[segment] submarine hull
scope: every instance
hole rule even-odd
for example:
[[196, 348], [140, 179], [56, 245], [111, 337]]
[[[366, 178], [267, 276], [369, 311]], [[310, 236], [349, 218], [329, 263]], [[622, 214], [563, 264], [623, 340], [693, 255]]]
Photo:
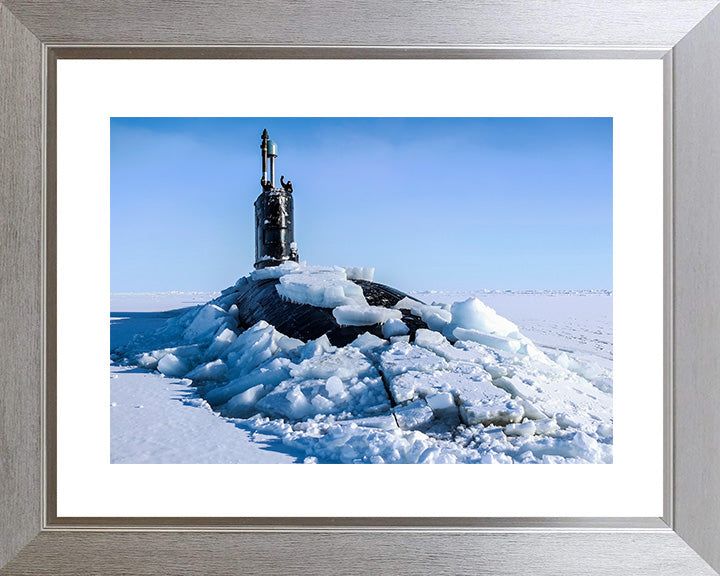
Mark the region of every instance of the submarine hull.
[[[383, 338], [381, 325], [351, 326], [342, 326], [338, 324], [330, 308], [322, 308], [306, 304], [299, 304], [283, 298], [276, 290], [277, 278], [276, 279], [250, 280], [234, 294], [234, 303], [239, 311], [238, 323], [241, 328], [245, 329], [263, 320], [274, 326], [278, 331], [288, 336], [305, 341], [313, 340], [325, 334], [333, 346], [343, 346], [351, 342], [361, 334], [369, 332]], [[393, 288], [370, 281], [354, 280], [360, 286], [369, 305], [374, 306], [392, 307], [404, 298], [416, 299]], [[428, 328], [421, 318], [406, 310], [401, 310], [403, 314], [402, 321], [409, 327], [411, 341], [417, 329]]]

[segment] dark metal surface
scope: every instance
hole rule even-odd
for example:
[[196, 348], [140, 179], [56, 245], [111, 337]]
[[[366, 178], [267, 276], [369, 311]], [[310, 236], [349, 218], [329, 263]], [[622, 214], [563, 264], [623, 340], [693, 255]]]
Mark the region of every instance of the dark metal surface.
[[[261, 138], [262, 162], [262, 176], [261, 181], [262, 191], [255, 202], [255, 268], [259, 269], [271, 266], [276, 266], [289, 260], [298, 262], [297, 246], [294, 241], [294, 206], [292, 194], [292, 185], [289, 180], [286, 184], [281, 177], [282, 188], [274, 188], [274, 159], [277, 155], [277, 145], [269, 139], [268, 132], [264, 130]], [[268, 157], [270, 161], [270, 176], [268, 180], [267, 167]]]
[[[235, 302], [239, 310], [239, 323], [242, 328], [247, 328], [262, 320], [272, 324], [280, 332], [288, 336], [306, 341], [315, 339], [326, 333], [332, 345], [343, 346], [351, 342], [362, 333], [367, 332], [383, 337], [380, 325], [364, 326], [340, 326], [335, 319], [330, 308], [321, 308], [305, 304], [298, 304], [281, 297], [275, 288], [279, 281], [276, 279], [249, 281], [237, 294]], [[393, 288], [372, 282], [359, 280], [354, 282], [361, 286], [366, 299], [370, 305], [391, 307], [404, 298], [409, 296]], [[412, 340], [417, 329], [427, 327], [423, 320], [404, 309], [402, 320], [409, 326]]]

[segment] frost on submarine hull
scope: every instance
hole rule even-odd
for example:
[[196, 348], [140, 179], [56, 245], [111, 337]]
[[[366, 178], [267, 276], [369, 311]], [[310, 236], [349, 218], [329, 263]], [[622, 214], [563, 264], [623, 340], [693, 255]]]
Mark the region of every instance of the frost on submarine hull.
[[[263, 320], [274, 326], [280, 332], [290, 337], [307, 341], [326, 335], [334, 346], [344, 346], [366, 331], [383, 338], [381, 323], [356, 326], [344, 326], [338, 323], [332, 308], [297, 302], [282, 296], [278, 291], [279, 278], [253, 278], [254, 274], [241, 280], [232, 289], [238, 311], [238, 323], [240, 328], [248, 328]], [[255, 271], [299, 261], [297, 246], [294, 240], [294, 219], [293, 186], [281, 176], [281, 187], [275, 187], [275, 160], [278, 148], [264, 129], [261, 142], [262, 164], [261, 192], [255, 202]], [[369, 306], [391, 308], [405, 298], [415, 299], [393, 288], [367, 280], [353, 280], [361, 289], [365, 300]], [[421, 318], [403, 308], [401, 320], [407, 326], [411, 341], [417, 329], [428, 327]]]

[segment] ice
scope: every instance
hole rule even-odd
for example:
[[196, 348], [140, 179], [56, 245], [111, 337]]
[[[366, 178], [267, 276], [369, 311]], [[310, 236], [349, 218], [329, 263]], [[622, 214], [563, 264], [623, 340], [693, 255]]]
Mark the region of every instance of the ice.
[[272, 390], [275, 385], [289, 378], [289, 371], [290, 360], [281, 358], [274, 358], [266, 364], [243, 376], [237, 378], [221, 386], [211, 389], [205, 393], [205, 397], [208, 402], [213, 405], [218, 405], [226, 402], [234, 396], [242, 393], [251, 388], [260, 384], [264, 385], [266, 392]]
[[344, 269], [337, 267], [317, 267], [300, 267], [296, 271], [282, 275], [276, 289], [280, 295], [296, 303], [305, 304], [326, 308], [333, 308], [343, 305], [355, 305], [368, 306], [361, 287], [348, 280]]
[[275, 339], [279, 339], [279, 335], [271, 325], [264, 321], [260, 321], [238, 336], [232, 344], [225, 350], [223, 357], [227, 357], [227, 363], [231, 370], [230, 377], [236, 377], [250, 372], [258, 366], [271, 358], [279, 350]]
[[559, 429], [559, 426], [554, 418], [546, 418], [548, 419], [538, 420], [534, 421], [536, 434], [548, 435], [553, 433]]
[[196, 342], [208, 338], [217, 331], [221, 325], [225, 325], [230, 326], [235, 324], [234, 319], [221, 307], [214, 304], [207, 304], [200, 309], [197, 314], [184, 333], [184, 339], [189, 342]]
[[217, 409], [223, 416], [240, 418], [249, 416], [256, 412], [255, 405], [265, 395], [266, 391], [264, 384], [258, 384], [234, 396], [224, 404]]
[[299, 352], [305, 344], [303, 341], [295, 338], [291, 338], [287, 336], [278, 333], [279, 337], [274, 340], [280, 351], [286, 354], [294, 354]]
[[399, 406], [394, 409], [394, 413], [398, 426], [404, 430], [413, 430], [426, 427], [434, 420], [434, 413], [424, 400], [417, 400], [403, 406]]
[[332, 376], [328, 378], [325, 384], [325, 387], [330, 397], [336, 397], [341, 395], [344, 391], [344, 386], [341, 379], [337, 376]]
[[[307, 343], [284, 335], [263, 321], [242, 332], [236, 324], [241, 313], [234, 304], [237, 290], [249, 281], [277, 278], [308, 296], [322, 283], [321, 298], [340, 300], [360, 288], [348, 279], [366, 277], [369, 270], [290, 264], [264, 269], [243, 278], [206, 304], [168, 314], [145, 334], [129, 335], [113, 356], [116, 361], [160, 372], [152, 376], [164, 381], [184, 376], [191, 394], [174, 400], [238, 429], [249, 430], [260, 446], [264, 439], [297, 456], [299, 462], [438, 463], [467, 462], [521, 463], [612, 462], [612, 371], [586, 347], [578, 354], [572, 346], [597, 332], [602, 340], [592, 345], [609, 352], [607, 330], [584, 331], [567, 350], [544, 347], [541, 334], [537, 347], [525, 335], [526, 324], [507, 320], [478, 299], [463, 297], [458, 302], [425, 304], [406, 297], [391, 310], [352, 301], [334, 306], [337, 319], [382, 323], [384, 339], [367, 332], [345, 347], [333, 347], [326, 335]], [[429, 329], [419, 329], [411, 336], [399, 310], [408, 310], [426, 320]], [[129, 407], [137, 413], [152, 411], [151, 399], [143, 398]], [[555, 346], [559, 328], [544, 325], [544, 334], [552, 332]], [[507, 301], [518, 296], [500, 294], [497, 301]], [[444, 299], [443, 293], [432, 293], [433, 300]], [[145, 432], [152, 436], [153, 424]]]
[[[329, 392], [327, 387], [328, 379], [312, 379], [294, 378], [283, 382], [258, 402], [256, 407], [261, 413], [271, 417], [287, 418], [300, 420], [320, 414], [331, 414], [345, 412], [357, 415], [366, 415], [389, 410], [390, 406], [384, 386], [379, 376], [373, 377], [368, 376], [361, 379], [355, 378], [341, 380], [342, 388], [335, 381], [330, 384], [333, 394]], [[321, 395], [325, 400], [313, 404], [311, 400]]]
[[152, 370], [156, 369], [159, 361], [156, 357], [151, 354], [147, 353], [143, 353], [135, 359], [138, 366], [145, 369]]
[[227, 373], [228, 369], [227, 365], [220, 359], [218, 359], [201, 365], [186, 373], [185, 377], [195, 381], [213, 381], [222, 380]]
[[501, 401], [486, 400], [477, 397], [474, 401], [468, 402], [460, 406], [459, 412], [462, 420], [466, 425], [485, 424], [497, 424], [518, 422], [522, 419], [524, 412], [521, 406], [513, 400]]
[[504, 431], [507, 436], [531, 436], [535, 434], [536, 430], [536, 424], [532, 421], [525, 421], [527, 422], [519, 423], [509, 424], [505, 427]]
[[318, 412], [309, 401], [301, 389], [300, 385], [295, 385], [281, 394], [273, 394], [266, 396], [258, 402], [258, 406], [266, 413], [299, 420]]
[[357, 348], [363, 352], [368, 352], [375, 350], [388, 344], [388, 342], [370, 333], [366, 332], [357, 337], [354, 341], [349, 344], [349, 346]]
[[477, 330], [457, 327], [450, 331], [448, 326], [444, 333], [449, 333], [455, 340], [462, 341], [472, 341], [503, 352], [516, 353], [520, 352], [522, 345], [521, 341], [514, 339], [510, 339], [481, 332]]
[[484, 363], [492, 362], [496, 357], [487, 347], [468, 342], [459, 341], [453, 347], [443, 335], [437, 332], [425, 329], [417, 329], [415, 337], [415, 344], [424, 348], [430, 350], [450, 362], [455, 361], [462, 361]]
[[335, 348], [331, 344], [327, 336], [324, 335], [316, 339], [309, 341], [303, 346], [297, 349], [300, 356], [303, 359], [311, 358], [319, 356], [323, 354], [332, 352]]
[[395, 304], [394, 308], [399, 309], [407, 310], [411, 310], [413, 306], [420, 303], [416, 300], [408, 297], [404, 297]]
[[315, 409], [316, 413], [331, 413], [335, 407], [335, 404], [330, 400], [321, 394], [319, 393], [312, 398], [311, 403]]
[[390, 338], [394, 336], [398, 336], [405, 335], [409, 333], [409, 329], [407, 325], [400, 319], [396, 317], [388, 319], [383, 325], [382, 330], [383, 335], [386, 338]]
[[491, 308], [476, 298], [468, 298], [466, 301], [453, 303], [451, 309], [452, 318], [450, 326], [454, 329], [459, 327], [504, 337], [512, 337], [519, 334], [518, 328], [515, 324], [500, 316]]
[[302, 265], [293, 261], [287, 261], [277, 266], [274, 266], [253, 270], [250, 275], [251, 279], [256, 281], [270, 279], [276, 279], [286, 274], [298, 271], [302, 266]]
[[344, 268], [348, 280], [360, 280], [372, 282], [374, 277], [374, 273], [375, 269], [371, 267], [346, 267]]
[[454, 396], [448, 392], [441, 392], [432, 394], [426, 395], [425, 399], [428, 405], [432, 410], [436, 417], [440, 418], [448, 414], [457, 415], [457, 407], [455, 404]]
[[171, 377], [181, 377], [185, 375], [189, 368], [188, 363], [182, 359], [171, 353], [169, 353], [162, 356], [157, 365], [157, 369], [166, 376]]
[[423, 371], [425, 372], [448, 368], [447, 362], [436, 354], [418, 346], [403, 342], [396, 342], [389, 349], [381, 354], [381, 367], [383, 372], [388, 378], [392, 378], [402, 373], [410, 371]]
[[220, 357], [223, 353], [237, 338], [237, 334], [228, 328], [222, 328], [218, 334], [216, 334], [211, 344], [208, 348], [205, 354], [206, 359], [211, 359]]
[[442, 392], [448, 391], [451, 386], [446, 372], [433, 372], [429, 373], [414, 371], [410, 371], [395, 376], [391, 380], [389, 387], [394, 400], [398, 403], [406, 402], [418, 397], [424, 397]]
[[291, 365], [290, 374], [293, 378], [310, 379], [326, 379], [335, 376], [342, 380], [346, 380], [354, 378], [361, 378], [368, 375], [377, 376], [377, 371], [370, 360], [361, 353], [358, 349], [350, 347], [337, 348], [330, 352], [305, 359], [297, 365]]
[[343, 305], [336, 307], [333, 311], [333, 315], [340, 326], [361, 326], [381, 324], [393, 319], [401, 322], [402, 313], [398, 310], [375, 306], [361, 305]]
[[436, 331], [442, 331], [450, 322], [452, 317], [451, 313], [440, 306], [428, 305], [413, 299], [405, 297], [395, 305], [395, 309], [409, 310], [414, 314], [420, 316], [430, 329]]

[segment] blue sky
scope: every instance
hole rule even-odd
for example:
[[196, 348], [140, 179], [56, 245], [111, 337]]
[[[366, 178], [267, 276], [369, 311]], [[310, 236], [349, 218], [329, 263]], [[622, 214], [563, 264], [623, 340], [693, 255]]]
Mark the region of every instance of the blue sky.
[[376, 267], [375, 280], [404, 290], [449, 289], [612, 289], [612, 118], [112, 118], [111, 123], [111, 291], [118, 292], [221, 290], [252, 270], [254, 258], [254, 200], [260, 192], [261, 165], [260, 136], [265, 127], [278, 146], [276, 174], [294, 182], [295, 234], [301, 259], [311, 264]]

